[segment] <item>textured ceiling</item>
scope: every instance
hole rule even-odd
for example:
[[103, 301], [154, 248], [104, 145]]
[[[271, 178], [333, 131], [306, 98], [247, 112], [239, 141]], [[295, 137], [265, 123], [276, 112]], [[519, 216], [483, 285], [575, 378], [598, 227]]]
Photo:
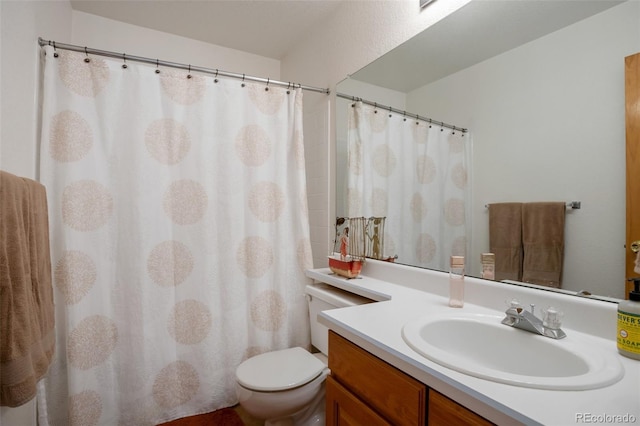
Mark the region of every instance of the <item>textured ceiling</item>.
[[71, 0], [72, 9], [131, 24], [198, 40], [279, 60], [297, 43], [304, 39], [309, 30], [315, 26], [320, 24], [340, 6], [343, 0], [320, 1], [316, 0], [204, 0], [197, 1], [186, 0]]
[[[462, 8], [351, 76], [358, 80], [404, 92], [412, 90], [593, 15], [622, 2], [617, 0], [473, 0]], [[344, 2], [357, 3], [358, 10], [380, 7], [380, 1], [392, 2], [401, 0], [199, 0], [71, 0], [72, 9], [124, 22], [280, 60], [315, 28], [329, 25], [332, 14], [339, 13]]]
[[601, 12], [623, 2], [612, 0], [482, 0], [473, 1], [359, 71], [349, 76], [354, 79], [405, 93], [420, 87], [485, 60]]

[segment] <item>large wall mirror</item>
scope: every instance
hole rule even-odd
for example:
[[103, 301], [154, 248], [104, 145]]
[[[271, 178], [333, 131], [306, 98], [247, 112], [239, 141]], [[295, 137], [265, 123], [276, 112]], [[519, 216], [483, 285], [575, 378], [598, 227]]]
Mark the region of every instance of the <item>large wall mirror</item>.
[[[468, 129], [469, 159], [468, 169], [469, 199], [467, 209], [467, 274], [480, 277], [480, 255], [489, 250], [488, 204], [502, 202], [579, 201], [582, 208], [566, 212], [562, 291], [573, 293], [583, 291], [609, 298], [624, 298], [625, 264], [625, 149], [624, 58], [640, 51], [640, 1], [549, 1], [475, 0], [341, 82], [337, 87], [338, 92]], [[347, 112], [353, 101], [338, 96], [336, 103], [337, 154], [336, 165], [336, 215], [346, 216]], [[425, 267], [406, 260], [412, 257], [398, 250], [397, 262]]]

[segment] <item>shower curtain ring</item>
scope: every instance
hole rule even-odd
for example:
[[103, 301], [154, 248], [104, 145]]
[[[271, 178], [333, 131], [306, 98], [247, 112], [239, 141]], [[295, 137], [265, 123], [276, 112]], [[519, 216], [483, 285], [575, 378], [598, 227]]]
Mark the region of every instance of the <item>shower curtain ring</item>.
[[55, 40], [54, 42], [53, 40], [54, 56], [53, 54], [54, 58], [60, 57], [59, 56], [59, 55], [56, 50]]
[[245, 78], [245, 74], [243, 72], [241, 87], [245, 87], [245, 83], [244, 82]]
[[159, 59], [156, 59], [156, 63], [157, 69], [156, 67], [155, 73], [158, 74], [160, 73], [159, 66]]
[[214, 78], [214, 83], [218, 83], [218, 69], [216, 69], [216, 72]]
[[287, 89], [286, 93], [289, 94], [290, 94], [290, 90], [291, 82], [288, 82]]
[[187, 79], [191, 79], [192, 78], [191, 71], [191, 66], [189, 63], [188, 68], [188, 72]]
[[268, 77], [265, 89], [265, 91], [269, 91], [269, 87], [268, 86], [270, 81], [270, 77], [269, 79]]
[[392, 107], [390, 105], [389, 108], [389, 116], [391, 119], [392, 115], [392, 113], [391, 115], [392, 111]]
[[128, 66], [126, 63], [126, 55], [127, 54], [123, 53], [123, 63], [122, 68], [127, 70]]
[[86, 45], [84, 49], [86, 57], [84, 60], [85, 63], [89, 63], [90, 62], [90, 58], [88, 57], [88, 53]]

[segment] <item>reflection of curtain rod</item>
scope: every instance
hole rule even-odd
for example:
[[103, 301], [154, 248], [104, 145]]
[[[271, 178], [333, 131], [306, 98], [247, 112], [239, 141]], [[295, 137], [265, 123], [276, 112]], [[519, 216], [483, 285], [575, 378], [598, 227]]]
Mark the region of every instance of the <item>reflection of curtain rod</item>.
[[468, 129], [456, 126], [439, 121], [434, 120], [430, 118], [423, 117], [419, 115], [410, 113], [374, 102], [350, 95], [345, 94], [336, 92], [336, 96], [341, 98], [348, 99], [352, 101], [361, 102], [365, 104], [391, 112], [404, 115], [403, 116], [412, 118], [420, 120], [447, 128], [460, 131], [465, 134], [468, 130]]
[[[572, 201], [566, 203], [566, 207], [569, 209], [581, 209], [581, 202], [579, 201]], [[489, 208], [490, 206], [490, 204], [485, 204], [485, 208]]]
[[331, 93], [329, 89], [315, 87], [302, 85], [297, 83], [285, 82], [250, 76], [213, 69], [177, 63], [114, 52], [55, 42], [38, 38], [38, 42], [40, 46], [50, 45], [55, 49], [69, 50], [83, 53], [120, 59], [126, 63], [126, 61], [140, 62], [163, 67], [176, 68], [191, 71], [214, 75], [217, 76], [235, 78], [255, 82], [259, 82], [292, 89], [299, 88], [306, 90], [327, 94]]

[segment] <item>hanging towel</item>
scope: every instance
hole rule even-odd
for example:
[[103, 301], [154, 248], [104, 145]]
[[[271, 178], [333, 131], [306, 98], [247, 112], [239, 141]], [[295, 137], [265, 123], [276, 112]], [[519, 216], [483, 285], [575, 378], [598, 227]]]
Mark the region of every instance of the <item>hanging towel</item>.
[[489, 223], [490, 251], [495, 254], [495, 278], [497, 281], [506, 280], [513, 280], [520, 281], [522, 277], [522, 264], [523, 258], [522, 235], [522, 203], [498, 203], [489, 205]]
[[565, 202], [540, 202], [523, 204], [523, 242], [524, 252], [522, 281], [529, 283], [558, 288], [562, 287], [561, 283], [564, 249], [564, 233], [566, 209]]
[[51, 362], [55, 346], [53, 296], [46, 192], [44, 186], [34, 181], [0, 171], [0, 405], [14, 407], [24, 404], [35, 396], [37, 381], [45, 375]]

